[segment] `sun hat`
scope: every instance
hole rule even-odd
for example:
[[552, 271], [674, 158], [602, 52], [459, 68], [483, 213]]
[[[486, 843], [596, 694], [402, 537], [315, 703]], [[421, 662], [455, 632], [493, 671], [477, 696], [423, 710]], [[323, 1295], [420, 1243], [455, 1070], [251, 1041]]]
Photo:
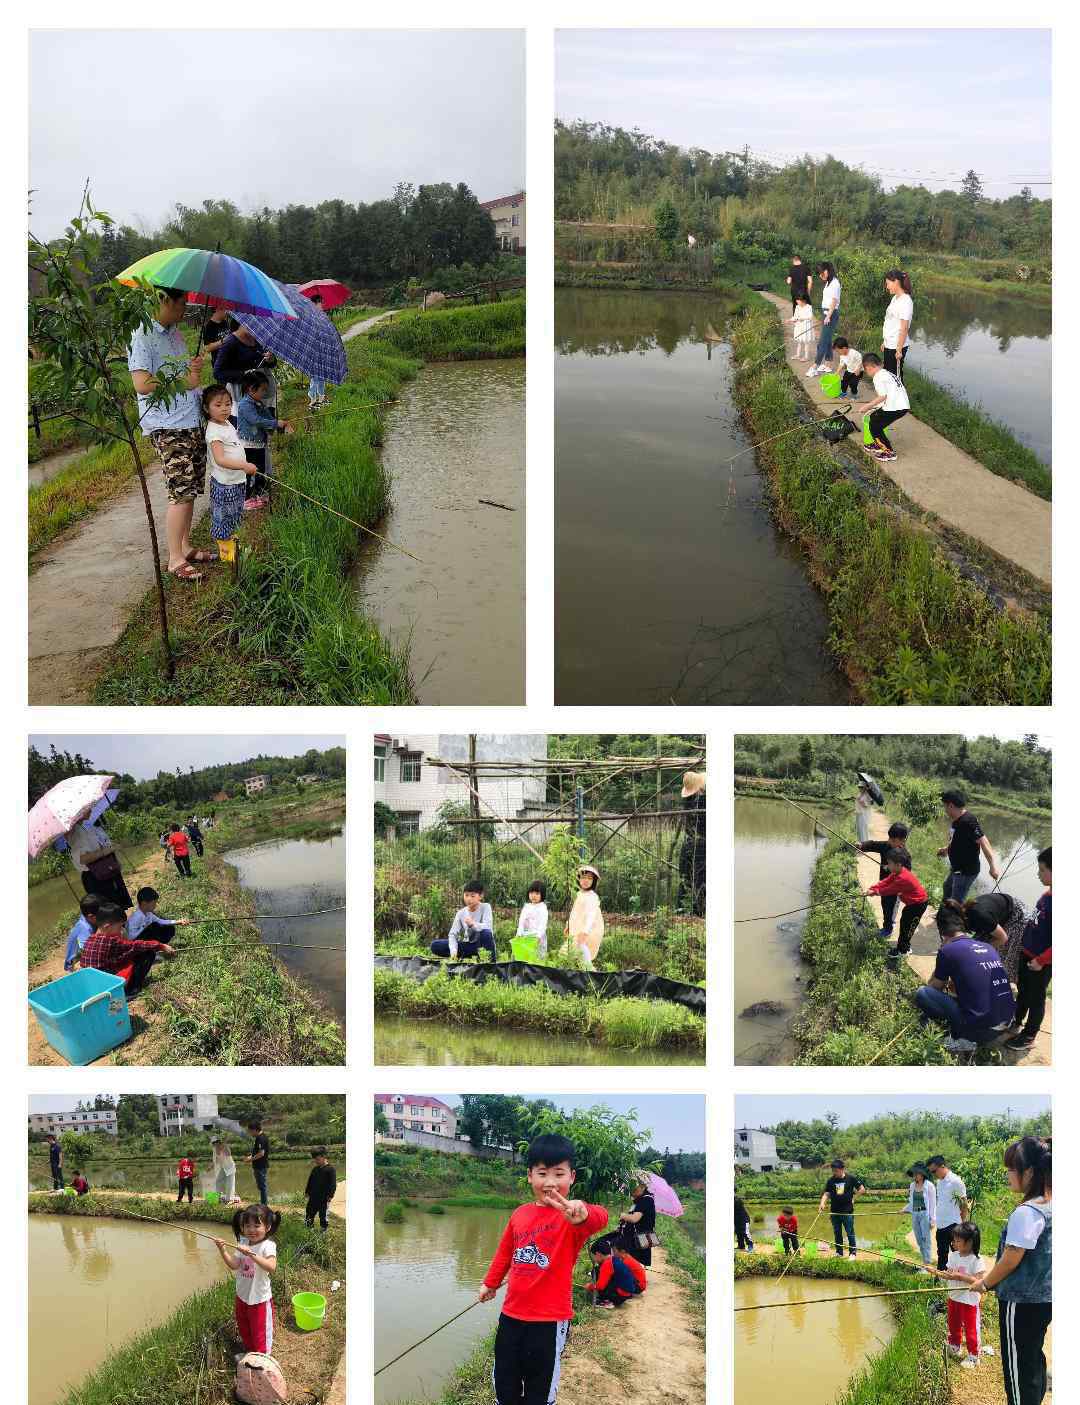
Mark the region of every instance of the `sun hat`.
[[704, 772], [688, 771], [683, 775], [683, 786], [681, 792], [681, 798], [687, 798], [704, 790], [706, 785], [706, 776]]
[[583, 864], [578, 867], [576, 871], [579, 875], [584, 872], [592, 873], [596, 879], [599, 879], [600, 875], [598, 870], [592, 866], [587, 864]]

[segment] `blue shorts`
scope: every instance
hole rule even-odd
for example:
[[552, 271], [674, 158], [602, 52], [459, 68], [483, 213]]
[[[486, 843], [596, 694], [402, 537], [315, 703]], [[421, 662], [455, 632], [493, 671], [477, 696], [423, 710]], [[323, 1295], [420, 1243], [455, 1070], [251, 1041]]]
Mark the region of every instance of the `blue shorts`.
[[211, 536], [215, 541], [227, 540], [235, 534], [243, 516], [246, 490], [246, 482], [234, 484], [223, 484], [212, 478], [210, 484]]

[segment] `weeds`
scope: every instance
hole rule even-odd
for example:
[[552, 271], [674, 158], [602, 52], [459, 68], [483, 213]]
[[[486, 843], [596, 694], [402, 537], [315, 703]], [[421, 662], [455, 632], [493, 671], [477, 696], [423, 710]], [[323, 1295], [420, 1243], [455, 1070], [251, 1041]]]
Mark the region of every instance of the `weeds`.
[[372, 329], [369, 338], [378, 345], [387, 344], [405, 355], [429, 361], [453, 361], [524, 356], [525, 352], [525, 301], [523, 297], [511, 297], [501, 302], [423, 312], [411, 311], [400, 314]]

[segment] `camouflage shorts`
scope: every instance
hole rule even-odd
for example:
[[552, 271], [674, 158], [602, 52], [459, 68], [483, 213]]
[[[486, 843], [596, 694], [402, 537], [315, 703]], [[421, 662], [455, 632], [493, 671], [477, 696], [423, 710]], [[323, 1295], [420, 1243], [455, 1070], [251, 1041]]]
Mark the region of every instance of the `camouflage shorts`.
[[206, 446], [203, 432], [198, 429], [163, 429], [150, 432], [149, 437], [162, 462], [168, 497], [171, 503], [193, 501], [205, 490]]

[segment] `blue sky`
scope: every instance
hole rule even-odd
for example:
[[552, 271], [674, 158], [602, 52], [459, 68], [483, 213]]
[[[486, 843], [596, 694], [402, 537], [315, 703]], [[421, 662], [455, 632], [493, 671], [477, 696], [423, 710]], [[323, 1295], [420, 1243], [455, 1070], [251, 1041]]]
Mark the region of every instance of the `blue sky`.
[[[528, 1097], [545, 1097], [567, 1112], [602, 1105], [618, 1113], [625, 1114], [636, 1108], [638, 1127], [651, 1129], [653, 1146], [660, 1150], [701, 1151], [705, 1149], [705, 1101], [703, 1096], [670, 1094], [656, 1095], [639, 1094], [630, 1096], [602, 1094], [567, 1095], [551, 1092], [528, 1093]], [[441, 1095], [452, 1106], [460, 1105], [460, 1097]]]
[[1014, 1095], [1010, 1096], [962, 1095], [846, 1095], [829, 1094], [825, 1095], [741, 1095], [736, 1097], [736, 1126], [770, 1126], [784, 1120], [809, 1120], [824, 1117], [827, 1112], [835, 1112], [844, 1126], [890, 1113], [932, 1111], [948, 1115], [981, 1116], [996, 1115], [1010, 1109], [1015, 1117], [1028, 1119], [1049, 1108], [1052, 1099], [1047, 1095]]
[[161, 770], [187, 769], [250, 759], [260, 754], [287, 758], [302, 755], [310, 749], [324, 750], [346, 744], [344, 736], [323, 734], [315, 735], [171, 735], [54, 734], [31, 735], [29, 741], [46, 755], [51, 743], [60, 751], [79, 753], [93, 763], [97, 770], [112, 770], [119, 774], [129, 773], [139, 780], [155, 777]]
[[556, 37], [556, 115], [566, 121], [580, 118], [639, 130], [677, 145], [721, 152], [749, 145], [765, 159], [829, 154], [880, 173], [887, 184], [916, 183], [921, 172], [930, 190], [949, 188], [971, 166], [987, 177], [986, 194], [1004, 199], [1027, 181], [1037, 196], [1049, 196], [1050, 188], [1035, 182], [1050, 180], [1050, 30], [889, 30], [864, 28], [865, 13], [836, 11], [832, 29], [559, 30]]

